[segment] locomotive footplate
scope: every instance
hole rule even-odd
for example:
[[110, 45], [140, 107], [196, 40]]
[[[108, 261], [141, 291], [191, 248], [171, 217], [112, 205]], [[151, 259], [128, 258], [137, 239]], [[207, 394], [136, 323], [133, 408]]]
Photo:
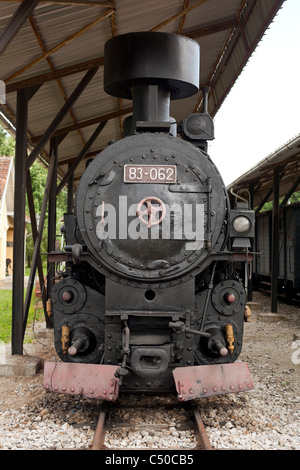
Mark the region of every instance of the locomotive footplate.
[[44, 367], [44, 380], [43, 385], [47, 391], [73, 395], [80, 395], [91, 398], [100, 398], [112, 402], [118, 399], [119, 392], [119, 380], [114, 376], [119, 366], [111, 365], [88, 364], [78, 363], [67, 363], [45, 362]]
[[202, 397], [247, 391], [253, 389], [254, 387], [247, 363], [232, 363], [230, 364], [221, 364], [174, 368], [173, 374], [179, 401], [186, 401]]

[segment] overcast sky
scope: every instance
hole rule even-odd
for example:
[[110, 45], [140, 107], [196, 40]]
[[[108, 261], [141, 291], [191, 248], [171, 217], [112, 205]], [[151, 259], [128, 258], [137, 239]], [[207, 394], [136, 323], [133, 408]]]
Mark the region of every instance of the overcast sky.
[[300, 0], [286, 0], [281, 9], [247, 64], [221, 108], [215, 117], [215, 140], [209, 144], [209, 153], [223, 177], [225, 184], [229, 184], [285, 143], [300, 133]]

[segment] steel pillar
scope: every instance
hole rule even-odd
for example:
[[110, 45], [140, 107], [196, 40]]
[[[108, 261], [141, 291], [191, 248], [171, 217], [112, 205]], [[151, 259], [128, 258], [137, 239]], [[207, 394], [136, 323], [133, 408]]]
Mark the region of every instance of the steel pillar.
[[23, 325], [23, 337], [25, 333], [28, 315], [30, 302], [32, 293], [34, 280], [37, 266], [37, 261], [40, 255], [40, 248], [45, 220], [51, 184], [53, 176], [55, 164], [55, 159], [52, 151], [52, 155], [50, 155], [50, 161], [46, 183], [42, 205], [41, 210], [40, 219], [38, 229], [38, 233], [37, 237], [35, 241], [31, 267], [28, 283], [25, 301], [25, 306]]
[[[38, 235], [38, 231], [35, 211], [34, 204], [32, 188], [30, 170], [27, 170], [26, 178], [27, 194], [28, 205], [30, 214], [33, 241], [35, 245]], [[39, 278], [40, 287], [43, 306], [46, 323], [47, 323], [46, 300], [46, 294], [44, 286], [44, 277], [41, 257], [39, 252], [37, 259], [37, 267]]]
[[[248, 285], [247, 300], [251, 302], [253, 299], [253, 264], [250, 278], [248, 280]], [[254, 186], [252, 183], [249, 187], [250, 199], [250, 205], [249, 209], [254, 210], [254, 192], [255, 194]], [[255, 251], [255, 241], [253, 241], [252, 247], [252, 251]], [[248, 270], [248, 265], [247, 268]]]
[[21, 28], [25, 22], [32, 13], [35, 8], [39, 2], [39, 0], [23, 0], [21, 4], [20, 4], [9, 22], [2, 33], [0, 39], [0, 55], [3, 53], [9, 44]]
[[[51, 158], [54, 158], [53, 175], [52, 179], [49, 193], [48, 216], [48, 253], [56, 249], [55, 245], [56, 239], [56, 215], [57, 175], [57, 163], [58, 145], [57, 138], [52, 138], [50, 141], [50, 150]], [[47, 262], [47, 298], [50, 299], [51, 291], [54, 285], [55, 269], [55, 264]]]
[[25, 198], [26, 176], [27, 140], [28, 104], [28, 89], [18, 90], [17, 97], [16, 134], [15, 169], [15, 183], [14, 206], [14, 229], [13, 252], [13, 274], [12, 297], [12, 354], [23, 354], [23, 329], [24, 307], [24, 263], [25, 249], [24, 245], [25, 233]]
[[273, 198], [272, 221], [272, 265], [271, 288], [271, 313], [277, 313], [277, 289], [279, 269], [279, 195], [280, 173], [280, 168], [276, 167], [273, 171]]
[[[73, 212], [74, 204], [74, 171], [73, 173], [68, 181], [67, 186], [68, 191], [67, 208], [67, 212]], [[69, 164], [68, 167], [68, 171], [70, 170], [71, 166], [71, 164]]]

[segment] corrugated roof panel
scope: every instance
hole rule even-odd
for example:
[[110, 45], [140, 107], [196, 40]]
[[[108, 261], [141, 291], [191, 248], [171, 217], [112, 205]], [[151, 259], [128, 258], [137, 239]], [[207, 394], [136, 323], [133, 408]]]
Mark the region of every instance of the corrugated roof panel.
[[[236, 180], [230, 184], [229, 188], [235, 192], [241, 189], [250, 189], [253, 195], [253, 207], [257, 207], [262, 201], [267, 202], [273, 199], [273, 169], [281, 167], [280, 188], [279, 198], [285, 196], [299, 179], [300, 171], [300, 133], [278, 149], [273, 152]], [[299, 189], [299, 183], [294, 190]], [[268, 194], [269, 198], [265, 199]]]
[[[23, 80], [35, 78], [39, 83], [41, 74], [48, 73], [47, 81], [30, 101], [28, 126], [32, 135], [38, 136], [42, 135], [65, 102], [60, 88], [56, 80], [51, 80], [51, 74], [57, 71], [69, 74], [60, 78], [66, 97], [70, 96], [86, 72], [88, 65], [83, 71], [81, 64], [91, 59], [103, 58], [105, 42], [114, 35], [137, 31], [147, 31], [160, 25], [159, 30], [177, 34], [181, 22], [180, 17], [173, 18], [184, 9], [184, 0], [116, 0], [114, 14], [109, 7], [68, 4], [63, 4], [63, 0], [61, 4], [49, 3], [41, 3], [34, 9], [32, 25], [28, 19], [11, 41], [1, 57], [0, 81], [18, 72], [8, 83], [24, 86]], [[260, 3], [255, 0], [209, 0], [199, 5], [197, 0], [189, 1], [189, 6], [198, 6], [182, 17], [184, 21], [182, 34], [200, 31], [195, 36], [201, 47], [200, 77], [201, 83], [210, 84], [212, 91], [208, 107], [213, 116], [221, 104], [250, 56], [261, 36], [282, 4], [284, 0], [265, 0]], [[69, 111], [55, 132], [59, 135], [66, 126], [70, 130], [93, 118], [93, 125], [82, 127], [81, 131], [71, 130], [59, 146], [59, 162], [74, 157], [83, 145], [83, 140], [87, 141], [103, 115], [118, 111], [119, 103], [117, 99], [106, 94], [103, 89], [103, 67], [101, 66], [93, 79], [72, 108], [73, 119]], [[201, 92], [192, 97], [171, 103], [171, 114], [179, 121], [197, 108], [200, 102]], [[109, 121], [91, 149], [103, 148], [110, 140], [120, 137], [120, 124], [123, 118], [116, 117]], [[21, 3], [0, 0], [0, 35]], [[237, 27], [228, 44], [229, 30], [237, 23], [233, 22], [241, 8], [247, 4], [241, 20], [246, 32], [243, 37]], [[16, 112], [16, 91], [7, 94], [7, 108], [4, 108], [5, 115], [15, 116]], [[111, 15], [65, 45], [72, 35], [80, 33], [82, 28], [99, 18], [104, 12]], [[42, 48], [49, 50], [55, 46], [65, 44], [50, 56], [52, 65], [52, 69], [43, 55]], [[200, 36], [204, 26], [219, 25], [229, 20], [229, 24], [215, 31], [211, 29], [206, 36]], [[131, 100], [122, 100], [121, 107], [126, 108], [132, 106]], [[244, 42], [245, 36], [249, 43], [249, 50], [246, 49]], [[43, 43], [41, 48], [36, 35], [39, 35]], [[31, 62], [37, 59], [37, 63], [30, 68]], [[64, 69], [75, 66], [71, 72]]]
[[[151, 29], [179, 12], [183, 9], [183, 0], [163, 0], [165, 1], [158, 0], [141, 0], [137, 3], [136, 0], [127, 0], [125, 1], [117, 1], [116, 4], [117, 13], [116, 11], [117, 34], [124, 34], [129, 32], [146, 31]], [[160, 31], [176, 33], [177, 22], [172, 22], [169, 28], [170, 30], [161, 29]]]
[[55, 82], [51, 82], [41, 87], [37, 92], [32, 98], [29, 103], [29, 121], [33, 126], [35, 130], [35, 135], [42, 134], [46, 129], [49, 122], [49, 125], [54, 118], [65, 102], [59, 90], [58, 84]]
[[102, 13], [108, 9], [101, 7], [75, 6], [70, 4], [68, 5], [53, 5], [49, 6], [45, 9], [35, 11], [33, 16], [37, 26], [43, 30], [43, 40], [48, 50], [90, 22]]
[[[67, 40], [82, 28], [98, 18], [103, 13], [108, 11], [108, 8], [91, 7], [78, 7], [59, 5], [53, 5], [51, 8], [38, 10], [34, 13], [33, 18], [35, 25], [43, 43], [46, 51], [62, 43]], [[51, 59], [56, 67], [64, 66], [77, 61], [80, 56], [84, 60], [93, 57], [97, 57], [103, 55], [104, 42], [111, 37], [111, 31], [110, 20], [108, 17], [62, 47], [51, 55]], [[41, 58], [43, 52], [28, 20], [16, 36], [14, 40], [8, 47], [4, 58], [1, 58], [1, 69], [5, 71], [5, 78], [18, 71], [24, 66], [37, 59]], [[25, 78], [50, 69], [45, 59], [43, 59], [22, 73], [19, 77]], [[6, 58], [5, 62], [2, 60]]]
[[216, 61], [216, 56], [222, 52], [224, 45], [224, 43], [228, 33], [228, 31], [222, 31], [212, 35], [206, 36], [199, 39], [200, 49], [200, 55], [201, 59], [200, 66], [200, 83], [207, 83], [211, 74], [214, 65]]
[[[44, 85], [30, 101], [29, 103], [28, 124], [29, 129], [33, 135], [38, 135], [43, 134], [52, 120], [56, 115], [59, 109], [63, 106], [64, 102], [62, 95], [59, 92], [58, 85], [54, 82], [51, 83]], [[9, 108], [14, 110], [16, 98], [14, 94], [12, 95], [8, 95], [6, 101]]]
[[[64, 66], [81, 57], [86, 60], [92, 57], [103, 56], [104, 50], [104, 42], [111, 37], [111, 29], [110, 18], [108, 17], [91, 26], [87, 31], [81, 33], [77, 38], [73, 39], [52, 55], [56, 66]], [[86, 6], [82, 11], [78, 11], [78, 7], [69, 7], [63, 10], [63, 15], [55, 23], [55, 17], [45, 30], [43, 24], [43, 37], [47, 50], [67, 40], [73, 35], [81, 31], [101, 18], [104, 13], [111, 11], [111, 9], [97, 7], [89, 9]], [[59, 30], [60, 34], [56, 35], [56, 30]]]
[[[5, 80], [18, 70], [33, 60], [41, 54], [41, 50], [34, 33], [28, 21], [27, 21], [23, 28], [16, 36], [13, 42], [9, 44], [4, 54], [1, 58], [1, 79]], [[45, 69], [45, 64], [36, 64], [33, 71], [36, 74]], [[22, 76], [23, 77], [27, 75], [26, 71]]]
[[[215, 96], [221, 105], [225, 97], [233, 85], [236, 79], [241, 72], [244, 66], [261, 39], [265, 31], [271, 22], [281, 6], [283, 2], [271, 0], [267, 0], [264, 2], [249, 2], [247, 3], [242, 16], [243, 29], [245, 34], [241, 34], [239, 28], [236, 29], [224, 54], [214, 79], [215, 83], [213, 83]], [[247, 41], [245, 45], [245, 37]]]
[[[73, 131], [61, 144], [59, 149], [60, 149], [65, 158], [61, 158], [60, 151], [58, 155], [58, 161], [66, 161], [71, 163], [79, 154], [83, 147], [83, 143], [79, 141], [76, 135], [76, 139], [74, 139], [74, 132]], [[117, 118], [108, 122], [102, 131], [99, 137], [91, 147], [87, 153], [100, 152], [105, 146], [107, 146], [112, 139], [112, 136], [118, 135], [119, 123]], [[86, 140], [91, 136], [97, 126], [93, 126], [87, 130], [82, 131]], [[80, 164], [75, 174], [76, 175], [80, 174], [81, 170], [85, 168], [87, 158], [84, 158]], [[68, 167], [68, 163], [67, 163], [61, 165], [61, 169], [66, 173]]]
[[8, 2], [1, 2], [0, 17], [0, 32], [4, 29], [10, 19], [18, 7], [18, 3], [10, 2], [6, 1]]
[[235, 18], [235, 17], [240, 6], [241, 2], [240, 0], [228, 0], [220, 2], [219, 0], [210, 0], [205, 3], [199, 7], [191, 14], [186, 16], [184, 27], [184, 31], [188, 31], [200, 28], [204, 26], [215, 24], [231, 19]]
[[[111, 111], [117, 103], [117, 99], [105, 93], [103, 89], [103, 67], [100, 67], [92, 80], [83, 92], [72, 108], [74, 111], [79, 113], [81, 121], [100, 115], [105, 114]], [[76, 74], [62, 79], [62, 83], [67, 94], [69, 97], [78, 84], [81, 78], [85, 74]]]
[[78, 63], [80, 57], [81, 62], [94, 58], [103, 57], [104, 53], [104, 43], [111, 38], [111, 32], [110, 19], [108, 18], [103, 21], [91, 29], [69, 43], [67, 44], [52, 55], [53, 61], [57, 69], [68, 66], [70, 64]]
[[[263, 20], [265, 20], [270, 15], [270, 11], [274, 4], [274, 0], [265, 0], [262, 2], [256, 2], [256, 3], [253, 9], [245, 27], [245, 33], [250, 44], [257, 39], [256, 37], [259, 31], [259, 27]], [[248, 11], [246, 8], [246, 12]]]
[[[79, 131], [71, 131], [65, 138], [61, 143], [59, 147], [58, 160], [63, 161], [77, 157], [80, 152], [84, 146], [84, 144], [78, 132]], [[100, 150], [104, 148], [113, 138], [120, 137], [119, 130], [120, 126], [119, 125], [118, 119], [114, 119], [107, 122], [107, 123], [98, 137], [88, 150], [88, 153], [92, 152], [96, 150]], [[86, 142], [91, 137], [97, 126], [98, 125], [94, 125], [87, 128], [81, 129], [80, 131]]]
[[[80, 136], [77, 132], [74, 132], [70, 133], [63, 139], [58, 148], [58, 163], [62, 160], [67, 160], [65, 159], [70, 158], [78, 156], [84, 145], [84, 144]], [[48, 151], [49, 153], [49, 149], [48, 147]]]

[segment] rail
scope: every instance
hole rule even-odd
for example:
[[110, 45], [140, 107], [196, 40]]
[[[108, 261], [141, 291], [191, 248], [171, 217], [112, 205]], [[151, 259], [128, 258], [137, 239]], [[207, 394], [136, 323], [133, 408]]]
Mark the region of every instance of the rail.
[[[105, 444], [105, 438], [107, 429], [119, 430], [126, 428], [127, 432], [133, 431], [137, 429], [149, 428], [149, 425], [137, 425], [121, 422], [108, 424], [108, 417], [112, 408], [114, 405], [108, 404], [104, 404], [101, 409], [92, 444], [91, 450], [106, 450], [110, 449]], [[210, 442], [198, 408], [194, 405], [186, 404], [185, 409], [189, 419], [182, 425], [177, 425], [189, 429], [193, 428], [195, 433], [196, 443], [195, 447], [191, 447], [187, 448], [183, 447], [176, 447], [176, 450], [180, 451], [189, 450], [214, 450]], [[164, 429], [169, 429], [166, 424], [155, 424], [151, 426], [152, 430], [160, 431]], [[157, 448], [147, 447], [140, 448], [132, 448], [132, 450], [157, 450]], [[175, 447], [169, 447], [164, 449], [173, 450]], [[134, 412], [136, 413], [136, 408], [134, 408]]]

